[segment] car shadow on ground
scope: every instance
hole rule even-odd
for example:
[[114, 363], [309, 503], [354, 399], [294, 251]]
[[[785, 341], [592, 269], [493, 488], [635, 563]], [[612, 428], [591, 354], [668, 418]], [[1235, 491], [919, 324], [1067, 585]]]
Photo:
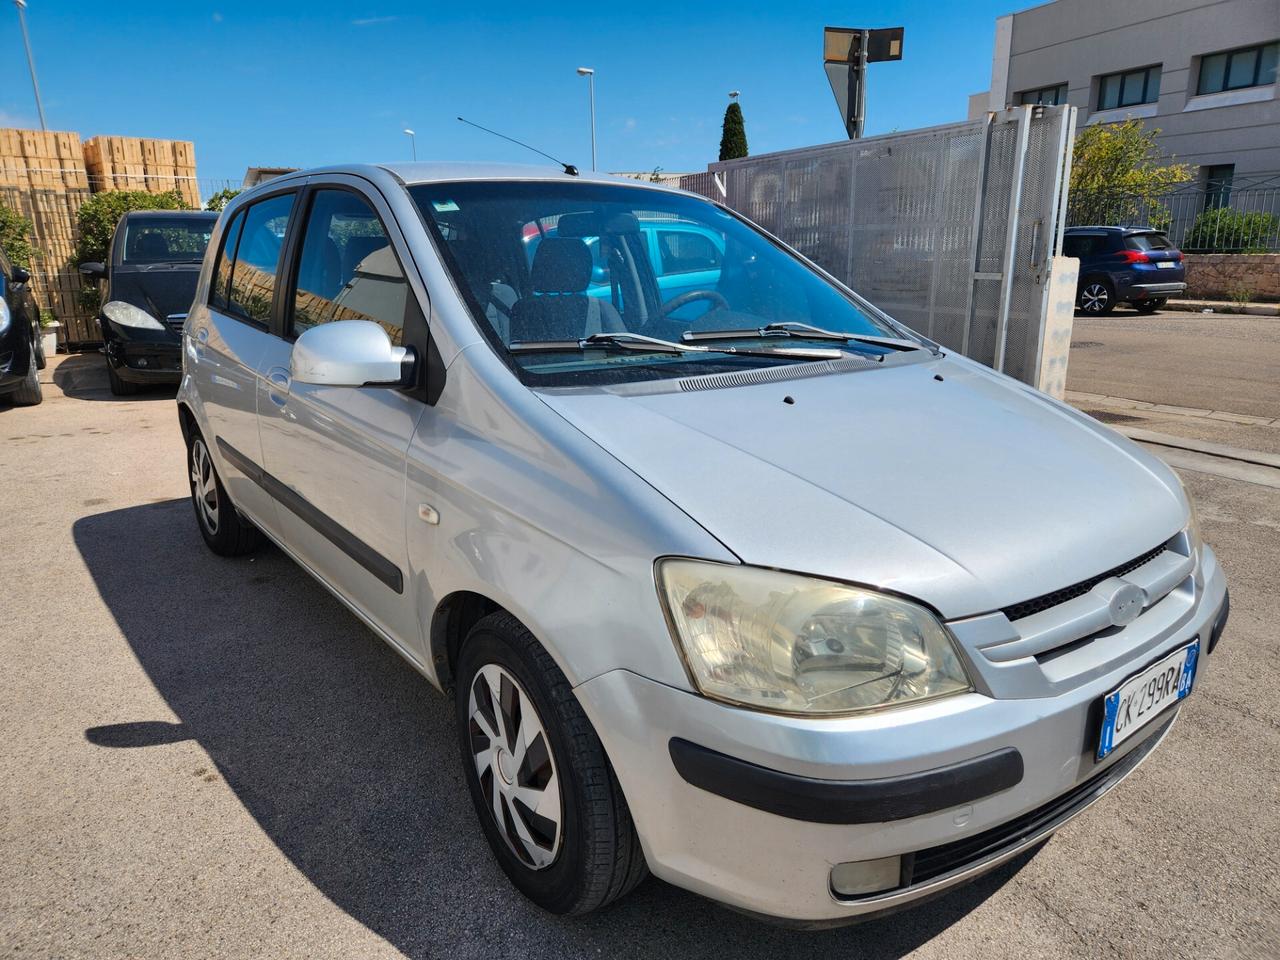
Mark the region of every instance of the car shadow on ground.
[[67, 356], [59, 362], [53, 372], [53, 381], [64, 396], [80, 400], [129, 402], [134, 401], [173, 400], [177, 389], [177, 384], [142, 385], [137, 393], [127, 396], [116, 396], [111, 392], [107, 375], [106, 357], [95, 351]]
[[144, 671], [181, 721], [177, 724], [145, 716], [86, 730], [87, 740], [106, 749], [141, 749], [185, 739], [196, 739], [257, 824], [325, 897], [409, 956], [764, 956], [897, 958], [929, 940], [983, 902], [1025, 865], [1025, 856], [977, 882], [913, 910], [858, 926], [807, 932], [778, 928], [736, 914], [652, 878], [625, 900], [592, 917], [566, 921], [544, 914], [515, 894], [488, 852], [469, 802], [457, 756], [451, 704], [280, 551], [266, 547], [253, 557], [229, 561], [212, 555], [200, 540], [187, 500], [171, 500], [84, 517], [74, 524], [74, 540], [101, 594]]

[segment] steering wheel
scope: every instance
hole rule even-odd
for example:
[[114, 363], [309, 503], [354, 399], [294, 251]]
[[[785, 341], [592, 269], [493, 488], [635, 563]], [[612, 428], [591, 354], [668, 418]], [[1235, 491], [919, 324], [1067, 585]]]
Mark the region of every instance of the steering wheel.
[[727, 300], [715, 290], [707, 289], [700, 289], [687, 292], [676, 297], [664, 304], [660, 315], [664, 319], [677, 310], [690, 303], [700, 300], [707, 300], [712, 302], [711, 311], [718, 308], [728, 310], [730, 305]]

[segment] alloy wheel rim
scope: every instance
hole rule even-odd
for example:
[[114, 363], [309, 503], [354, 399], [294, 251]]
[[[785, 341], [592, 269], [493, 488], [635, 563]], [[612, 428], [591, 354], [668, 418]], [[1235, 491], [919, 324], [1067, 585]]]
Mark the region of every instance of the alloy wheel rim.
[[192, 446], [191, 469], [191, 479], [193, 492], [202, 520], [210, 534], [217, 533], [219, 518], [219, 507], [215, 474], [207, 449], [201, 439], [196, 439]]
[[469, 693], [468, 713], [469, 741], [476, 773], [488, 810], [508, 847], [524, 865], [538, 871], [550, 866], [556, 858], [562, 838], [563, 802], [548, 735], [529, 696], [510, 672], [495, 664], [486, 664], [476, 674]]
[[1087, 287], [1082, 294], [1082, 305], [1086, 312], [1096, 312], [1104, 308], [1109, 298], [1106, 289], [1097, 283]]

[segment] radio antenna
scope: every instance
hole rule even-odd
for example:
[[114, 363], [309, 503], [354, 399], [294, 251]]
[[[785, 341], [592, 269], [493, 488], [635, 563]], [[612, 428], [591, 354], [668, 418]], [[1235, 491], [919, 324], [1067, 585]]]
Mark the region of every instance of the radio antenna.
[[511, 137], [458, 116], [459, 121], [505, 140], [516, 144], [551, 160], [562, 167], [565, 173], [572, 176], [578, 176], [579, 172], [576, 166], [566, 163], [535, 147]]

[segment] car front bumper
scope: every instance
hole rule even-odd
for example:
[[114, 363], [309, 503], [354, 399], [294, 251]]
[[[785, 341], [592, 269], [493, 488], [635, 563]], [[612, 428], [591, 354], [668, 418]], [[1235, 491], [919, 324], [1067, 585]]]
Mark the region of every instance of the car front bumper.
[[181, 380], [182, 366], [181, 340], [171, 340], [126, 340], [118, 338], [109, 338], [105, 346], [107, 361], [122, 380], [135, 383], [177, 383]]
[[[779, 716], [733, 707], [620, 670], [593, 678], [575, 689], [619, 776], [651, 871], [662, 879], [752, 913], [811, 925], [849, 922], [908, 906], [985, 873], [1042, 840], [1124, 778], [1164, 737], [1181, 706], [1174, 706], [1100, 763], [1094, 762], [1099, 701], [1138, 669], [1200, 636], [1202, 655], [1195, 684], [1202, 684], [1207, 654], [1225, 622], [1227, 585], [1211, 551], [1206, 550], [1203, 587], [1192, 616], [1143, 657], [1058, 696], [1002, 700], [976, 693], [857, 717], [818, 719]], [[901, 885], [852, 899], [833, 893], [831, 875], [834, 865], [902, 856]]]

